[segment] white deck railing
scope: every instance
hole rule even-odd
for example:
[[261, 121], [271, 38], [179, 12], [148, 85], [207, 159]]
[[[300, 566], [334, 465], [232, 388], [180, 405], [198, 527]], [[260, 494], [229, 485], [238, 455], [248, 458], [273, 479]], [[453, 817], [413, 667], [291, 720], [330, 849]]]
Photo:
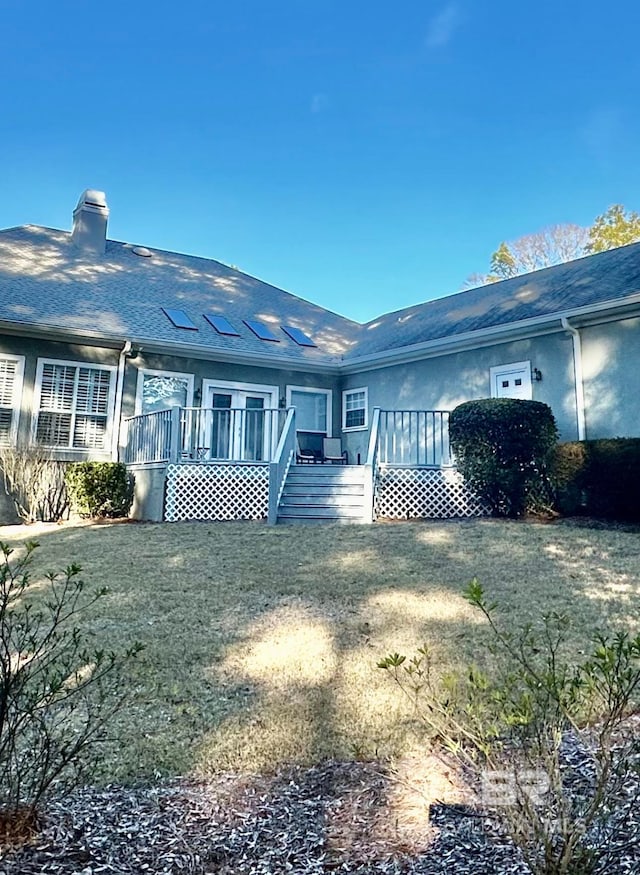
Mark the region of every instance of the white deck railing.
[[269, 524], [274, 525], [277, 521], [278, 507], [290, 465], [295, 458], [296, 444], [295, 407], [287, 409], [287, 415], [273, 459], [270, 463], [269, 484], [269, 497], [268, 520]]
[[124, 451], [124, 461], [128, 464], [167, 462], [171, 458], [172, 448], [172, 410], [167, 409], [132, 417], [126, 419], [126, 443]]
[[162, 462], [204, 462], [208, 461], [267, 462], [273, 460], [287, 411], [277, 408], [258, 409], [226, 408], [175, 407], [170, 409], [135, 416], [126, 420], [127, 430], [123, 459], [126, 464], [144, 464]]
[[449, 440], [449, 411], [435, 410], [381, 410], [379, 421], [378, 448], [378, 463], [396, 466], [444, 468], [455, 466]]

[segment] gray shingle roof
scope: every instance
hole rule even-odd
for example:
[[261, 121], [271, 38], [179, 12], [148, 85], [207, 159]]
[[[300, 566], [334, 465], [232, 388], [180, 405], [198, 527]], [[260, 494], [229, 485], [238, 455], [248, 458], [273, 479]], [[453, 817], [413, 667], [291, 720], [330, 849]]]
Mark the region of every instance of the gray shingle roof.
[[[640, 243], [635, 244], [389, 313], [363, 326], [213, 260], [153, 249], [151, 258], [136, 256], [133, 245], [108, 240], [104, 257], [86, 257], [72, 245], [69, 233], [33, 225], [0, 231], [0, 320], [29, 326], [67, 330], [120, 341], [188, 344], [214, 356], [217, 351], [276, 356], [300, 365], [316, 363], [329, 364], [491, 328], [620, 299], [640, 291]], [[185, 311], [198, 328], [195, 332], [174, 327], [160, 308], [177, 308]], [[243, 322], [246, 318], [263, 321], [281, 338], [278, 344], [260, 340]], [[241, 336], [219, 335], [203, 316], [208, 312], [225, 316]], [[317, 348], [300, 347], [280, 329], [283, 324], [298, 327], [315, 341]]]
[[469, 332], [509, 325], [532, 318], [548, 316], [621, 298], [640, 292], [640, 242], [496, 283], [480, 287], [383, 315], [367, 324], [355, 354], [367, 355], [409, 345], [451, 337]]
[[[71, 244], [70, 233], [36, 226], [24, 226], [0, 232], [0, 319], [42, 328], [53, 328], [101, 335], [104, 339], [184, 343], [210, 351], [246, 352], [290, 358], [293, 362], [338, 362], [355, 344], [361, 325], [213, 260], [153, 249], [151, 258], [134, 254], [132, 245], [107, 240], [105, 256], [87, 257]], [[161, 308], [180, 308], [192, 319], [199, 331], [187, 331], [173, 326]], [[239, 337], [221, 335], [203, 318], [206, 312], [224, 315], [239, 332]], [[281, 340], [277, 343], [260, 341], [242, 320], [255, 319], [265, 322]], [[299, 347], [279, 326], [297, 326], [315, 341], [317, 348]]]

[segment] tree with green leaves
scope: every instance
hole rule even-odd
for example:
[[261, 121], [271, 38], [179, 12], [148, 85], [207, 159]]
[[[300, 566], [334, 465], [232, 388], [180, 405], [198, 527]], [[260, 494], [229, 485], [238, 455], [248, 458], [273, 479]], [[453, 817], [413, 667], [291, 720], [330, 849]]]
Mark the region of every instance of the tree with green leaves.
[[588, 253], [596, 253], [605, 251], [628, 244], [640, 241], [640, 215], [633, 211], [626, 211], [623, 205], [615, 204], [608, 208], [603, 214], [598, 216], [589, 230], [589, 239], [585, 248]]

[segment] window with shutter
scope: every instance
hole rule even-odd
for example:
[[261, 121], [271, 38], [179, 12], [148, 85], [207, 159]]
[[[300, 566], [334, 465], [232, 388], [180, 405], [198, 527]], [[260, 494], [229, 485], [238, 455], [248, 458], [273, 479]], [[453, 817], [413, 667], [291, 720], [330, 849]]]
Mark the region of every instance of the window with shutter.
[[0, 356], [0, 446], [6, 446], [15, 442], [21, 398], [24, 366], [24, 356]]
[[39, 391], [38, 413], [35, 435], [37, 441], [45, 445], [78, 449], [104, 450], [108, 448], [108, 431], [114, 368], [48, 360], [40, 360], [38, 364], [37, 384]]

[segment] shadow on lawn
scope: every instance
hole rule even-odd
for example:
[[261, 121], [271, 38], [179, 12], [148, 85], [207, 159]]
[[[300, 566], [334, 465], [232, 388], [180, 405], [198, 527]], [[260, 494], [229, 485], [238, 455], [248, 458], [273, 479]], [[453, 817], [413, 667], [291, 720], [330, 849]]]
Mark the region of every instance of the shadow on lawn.
[[58, 568], [76, 560], [84, 564], [88, 581], [111, 588], [100, 615], [89, 619], [89, 630], [99, 642], [114, 648], [138, 639], [146, 646], [131, 682], [132, 705], [113, 728], [124, 749], [102, 766], [104, 781], [226, 770], [270, 770], [285, 762], [308, 764], [328, 758], [350, 758], [404, 750], [411, 742], [412, 714], [387, 677], [374, 666], [389, 651], [411, 653], [427, 639], [445, 666], [475, 659], [485, 628], [460, 594], [476, 574], [512, 621], [523, 622], [551, 609], [568, 611], [577, 620], [575, 647], [585, 645], [590, 631], [609, 622], [627, 624], [638, 615], [640, 556], [633, 533], [479, 520], [447, 523], [405, 523], [390, 525], [268, 528], [257, 524], [189, 524], [58, 527], [36, 537], [42, 542], [40, 568]]

